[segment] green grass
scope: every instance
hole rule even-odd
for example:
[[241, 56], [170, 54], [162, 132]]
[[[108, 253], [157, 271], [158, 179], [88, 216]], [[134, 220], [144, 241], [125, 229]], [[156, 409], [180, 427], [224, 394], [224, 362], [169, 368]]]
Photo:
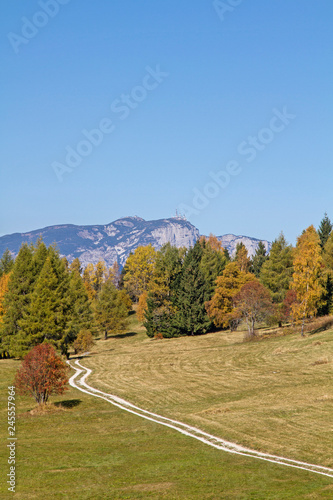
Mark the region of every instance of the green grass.
[[[332, 365], [332, 332], [328, 331], [302, 339], [297, 336], [278, 337], [259, 342], [241, 343], [242, 334], [217, 333], [199, 337], [155, 341], [148, 339], [133, 317], [130, 335], [98, 341], [91, 356], [83, 360], [83, 364], [94, 369], [88, 383], [138, 404], [145, 409], [180, 419], [220, 436], [257, 449], [332, 467], [332, 441], [331, 428], [333, 399], [330, 376]], [[222, 452], [169, 429], [121, 410], [102, 400], [71, 389], [61, 397], [53, 396], [52, 403], [66, 402], [51, 413], [30, 415], [29, 411], [35, 407], [32, 399], [18, 396], [17, 449], [17, 486], [15, 495], [7, 491], [5, 475], [8, 471], [6, 441], [7, 434], [6, 421], [7, 387], [11, 383], [19, 362], [14, 360], [0, 360], [0, 410], [2, 443], [0, 454], [0, 498], [35, 499], [217, 499], [263, 500], [304, 499], [328, 499], [333, 497], [333, 480], [316, 474]], [[320, 358], [327, 358], [327, 363], [315, 364]]]

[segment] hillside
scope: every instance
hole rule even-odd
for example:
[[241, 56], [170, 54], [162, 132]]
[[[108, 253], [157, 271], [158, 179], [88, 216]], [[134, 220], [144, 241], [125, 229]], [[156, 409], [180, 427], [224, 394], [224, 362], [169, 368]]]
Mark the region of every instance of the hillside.
[[[125, 399], [149, 411], [182, 421], [218, 436], [258, 450], [332, 468], [331, 429], [333, 396], [330, 381], [332, 357], [332, 330], [303, 338], [298, 335], [274, 337], [260, 342], [242, 343], [243, 332], [219, 332], [203, 336], [150, 341], [132, 314], [132, 323], [127, 333], [110, 337], [107, 341], [98, 340], [90, 355], [83, 358], [80, 362], [93, 370], [86, 382], [96, 388]], [[29, 413], [35, 403], [28, 397], [18, 397], [18, 416], [19, 442], [24, 452], [18, 454], [17, 467], [20, 473], [19, 492], [22, 498], [46, 498], [51, 487], [55, 498], [86, 499], [90, 498], [139, 499], [187, 499], [238, 498], [262, 500], [322, 498], [327, 500], [332, 497], [332, 478], [310, 472], [218, 450], [168, 428], [125, 411], [107, 401], [86, 394], [71, 387], [67, 394], [50, 398], [57, 405], [53, 411], [39, 415]], [[0, 377], [2, 418], [5, 422], [7, 388], [19, 363], [15, 360], [1, 360]], [[0, 491], [5, 498], [5, 485], [1, 484]]]
[[[198, 229], [189, 222], [179, 217], [148, 221], [135, 216], [122, 218], [105, 225], [71, 225], [73, 224], [51, 226], [25, 233], [16, 233], [0, 237], [0, 256], [7, 248], [16, 256], [23, 242], [35, 243], [40, 235], [47, 246], [53, 243], [57, 245], [61, 254], [65, 256], [71, 262], [74, 258], [78, 257], [84, 267], [89, 263], [95, 264], [100, 260], [104, 260], [109, 267], [116, 261], [123, 266], [130, 252], [135, 250], [138, 246], [152, 244], [156, 249], [160, 249], [162, 245], [168, 242], [177, 247], [192, 247], [200, 236]], [[229, 235], [218, 236], [224, 247], [228, 249], [230, 254], [234, 253], [237, 243], [243, 242], [249, 251], [249, 255], [253, 255], [260, 240], [252, 237]], [[268, 250], [271, 244], [267, 241], [262, 240]]]

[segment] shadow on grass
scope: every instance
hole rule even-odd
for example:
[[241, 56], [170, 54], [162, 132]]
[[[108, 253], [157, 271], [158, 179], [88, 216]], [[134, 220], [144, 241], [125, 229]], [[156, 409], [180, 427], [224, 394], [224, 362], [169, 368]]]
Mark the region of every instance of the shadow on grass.
[[68, 409], [74, 408], [75, 407], [79, 405], [82, 401], [78, 399], [71, 399], [73, 400], [68, 400], [57, 402], [54, 403], [54, 406], [61, 407]]
[[134, 336], [138, 334], [137, 332], [125, 332], [127, 333], [113, 335], [109, 335], [108, 338], [112, 338], [117, 339], [117, 338], [121, 339], [130, 337]]

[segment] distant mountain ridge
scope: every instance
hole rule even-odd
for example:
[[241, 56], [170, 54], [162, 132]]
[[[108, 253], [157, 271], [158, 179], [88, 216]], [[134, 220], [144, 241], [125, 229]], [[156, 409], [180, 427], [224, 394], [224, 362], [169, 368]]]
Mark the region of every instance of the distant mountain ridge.
[[[16, 233], [0, 237], [0, 257], [7, 248], [16, 256], [23, 242], [35, 243], [40, 235], [47, 246], [56, 243], [61, 255], [65, 256], [70, 262], [75, 258], [79, 258], [83, 267], [90, 263], [96, 264], [100, 260], [104, 260], [108, 267], [116, 261], [123, 267], [129, 254], [139, 246], [151, 244], [158, 250], [168, 242], [177, 247], [192, 247], [200, 236], [199, 230], [188, 221], [178, 217], [148, 221], [136, 216], [128, 216], [105, 225], [89, 225], [85, 226], [70, 224], [51, 226], [25, 233]], [[270, 242], [244, 236], [226, 235], [217, 237], [232, 256], [238, 243], [242, 241], [247, 248], [249, 255], [253, 255], [258, 245], [259, 241], [263, 241], [267, 250], [270, 250]]]

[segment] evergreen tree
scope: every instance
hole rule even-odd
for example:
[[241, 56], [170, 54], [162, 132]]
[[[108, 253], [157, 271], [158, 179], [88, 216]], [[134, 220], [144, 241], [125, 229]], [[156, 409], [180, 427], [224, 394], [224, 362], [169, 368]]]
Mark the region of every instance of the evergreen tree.
[[[175, 299], [175, 285], [181, 272], [182, 266], [183, 251], [174, 247], [167, 243], [156, 253], [156, 262], [152, 279], [150, 285], [150, 290], [148, 295], [146, 291], [140, 296], [139, 305], [145, 308], [145, 320], [144, 325], [147, 331], [147, 335], [151, 337], [161, 335], [164, 337], [172, 337], [178, 333], [173, 323], [176, 310], [174, 305]], [[143, 294], [147, 295], [146, 299]], [[144, 306], [142, 305], [145, 300]]]
[[205, 307], [205, 303], [210, 297], [210, 290], [209, 284], [205, 280], [200, 266], [203, 255], [203, 248], [198, 240], [194, 247], [189, 250], [185, 258], [177, 286], [175, 303], [177, 311], [174, 317], [174, 325], [179, 334], [192, 335], [202, 334], [207, 332], [212, 324], [206, 313]]
[[269, 257], [262, 266], [260, 276], [260, 280], [263, 284], [266, 287], [272, 292], [272, 298], [274, 303], [282, 303], [291, 283], [293, 268], [293, 251], [291, 245], [288, 245], [282, 232], [277, 239], [272, 244]]
[[14, 260], [10, 252], [7, 248], [2, 256], [0, 260], [0, 279], [3, 274], [8, 274], [12, 269], [14, 264]]
[[200, 241], [203, 250], [203, 254], [201, 259], [200, 266], [204, 279], [207, 283], [209, 287], [212, 296], [214, 291], [217, 277], [222, 275], [223, 272], [228, 261], [225, 255], [224, 250], [220, 241], [214, 236], [210, 234], [209, 238], [202, 237]]
[[321, 248], [325, 248], [324, 247], [332, 231], [333, 226], [329, 218], [328, 217], [326, 212], [325, 211], [324, 217], [321, 222], [318, 229], [318, 234], [320, 238], [320, 242]]
[[257, 278], [259, 278], [262, 266], [263, 266], [264, 262], [268, 259], [268, 255], [266, 253], [266, 249], [264, 243], [260, 241], [256, 249], [255, 254], [252, 259], [250, 270]]

